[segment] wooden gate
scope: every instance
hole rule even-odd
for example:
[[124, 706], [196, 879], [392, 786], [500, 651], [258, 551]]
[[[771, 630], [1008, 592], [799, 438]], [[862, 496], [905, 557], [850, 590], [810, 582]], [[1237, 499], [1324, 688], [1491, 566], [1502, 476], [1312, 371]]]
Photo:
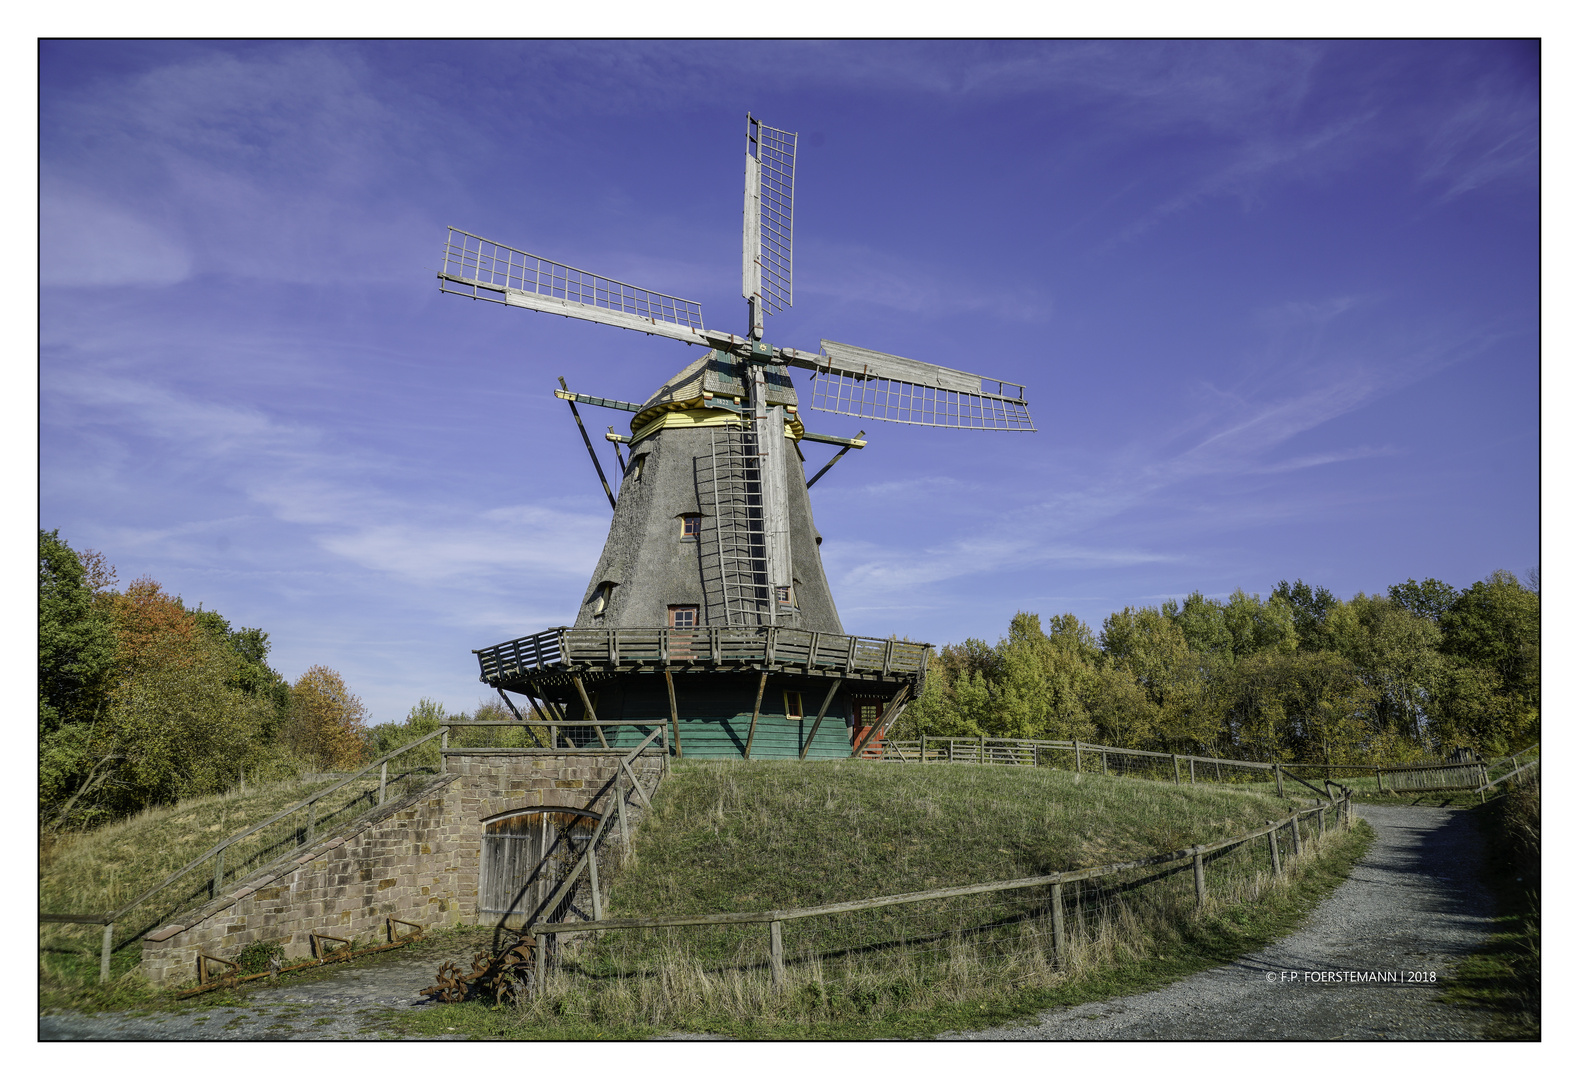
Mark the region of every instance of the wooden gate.
[[[598, 821], [598, 816], [576, 811], [538, 811], [516, 815], [486, 823], [483, 842], [479, 913], [513, 917], [530, 917], [544, 904], [575, 867], [591, 838]], [[560, 921], [569, 913], [571, 899], [567, 896], [554, 912], [541, 912], [541, 919]]]

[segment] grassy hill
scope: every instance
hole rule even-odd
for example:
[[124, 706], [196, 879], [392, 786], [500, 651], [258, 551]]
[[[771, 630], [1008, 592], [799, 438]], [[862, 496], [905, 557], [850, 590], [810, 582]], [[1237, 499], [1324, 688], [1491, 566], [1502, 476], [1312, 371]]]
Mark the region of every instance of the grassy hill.
[[[1191, 874], [1131, 874], [1098, 890], [1087, 885], [1068, 915], [1070, 945], [1060, 965], [1052, 957], [1048, 891], [1046, 887], [785, 922], [786, 983], [771, 985], [765, 925], [613, 931], [563, 944], [546, 992], [511, 1013], [466, 1012], [474, 1006], [448, 1006], [419, 1022], [506, 1036], [634, 1035], [655, 1030], [717, 1031], [752, 1037], [864, 1037], [917, 1034], [996, 1021], [1047, 1006], [1157, 985], [1230, 958], [1287, 930], [1337, 881], [1365, 844], [1363, 827], [1349, 833], [1329, 832], [1322, 856], [1308, 855], [1285, 879], [1272, 879], [1265, 840], [1225, 855], [1207, 869], [1213, 903], [1197, 912]], [[1132, 859], [1238, 834], [1288, 814], [1296, 804], [1260, 788], [1196, 786], [1041, 769], [858, 762], [696, 762], [677, 762], [637, 836], [629, 862], [609, 875], [609, 917], [779, 909], [1034, 875]]]

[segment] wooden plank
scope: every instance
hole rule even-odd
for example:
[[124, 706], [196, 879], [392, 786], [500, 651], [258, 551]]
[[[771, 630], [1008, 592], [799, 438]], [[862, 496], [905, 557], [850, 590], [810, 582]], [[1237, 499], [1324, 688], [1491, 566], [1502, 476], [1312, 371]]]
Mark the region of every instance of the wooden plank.
[[750, 761], [752, 748], [752, 744], [756, 730], [761, 703], [768, 675], [767, 672], [763, 672], [760, 679], [744, 752], [745, 759]]

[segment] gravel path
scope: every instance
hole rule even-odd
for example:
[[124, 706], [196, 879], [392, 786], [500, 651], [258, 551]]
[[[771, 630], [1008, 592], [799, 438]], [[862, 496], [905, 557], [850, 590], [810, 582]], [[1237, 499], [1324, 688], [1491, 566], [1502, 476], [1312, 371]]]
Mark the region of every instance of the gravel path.
[[390, 1013], [429, 1004], [418, 992], [433, 983], [440, 961], [450, 958], [469, 970], [471, 956], [483, 941], [448, 937], [413, 944], [386, 955], [375, 963], [358, 962], [311, 979], [289, 980], [277, 987], [257, 986], [236, 991], [247, 999], [242, 1006], [206, 1006], [201, 995], [180, 1009], [147, 1013], [58, 1014], [39, 1017], [40, 1040], [347, 1040], [384, 1038]]
[[[1464, 811], [1405, 806], [1357, 805], [1356, 810], [1375, 828], [1377, 839], [1368, 855], [1298, 931], [1262, 951], [1147, 994], [1042, 1013], [1030, 1024], [951, 1034], [943, 1038], [973, 1040], [1453, 1040], [1477, 1038], [1486, 1018], [1477, 1012], [1436, 1001], [1444, 979], [1490, 932], [1491, 901], [1477, 877], [1482, 857], [1480, 833]], [[1325, 972], [1436, 972], [1436, 982], [1351, 983], [1318, 981]]]

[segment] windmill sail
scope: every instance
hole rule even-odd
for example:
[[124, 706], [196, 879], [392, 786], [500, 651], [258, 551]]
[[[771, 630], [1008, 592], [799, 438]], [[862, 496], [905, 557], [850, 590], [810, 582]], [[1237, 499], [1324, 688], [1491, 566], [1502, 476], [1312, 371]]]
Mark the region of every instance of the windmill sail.
[[526, 253], [450, 227], [438, 276], [442, 291], [664, 336], [704, 346], [710, 342], [700, 332], [704, 327], [699, 303], [651, 291]]
[[752, 330], [760, 330], [763, 313], [776, 314], [793, 305], [793, 207], [796, 134], [769, 127], [748, 116], [748, 129], [742, 258], [742, 296], [752, 301]]
[[1036, 431], [1025, 401], [1023, 386], [876, 351], [824, 340], [812, 379], [811, 407], [820, 411], [917, 425], [992, 430]]

